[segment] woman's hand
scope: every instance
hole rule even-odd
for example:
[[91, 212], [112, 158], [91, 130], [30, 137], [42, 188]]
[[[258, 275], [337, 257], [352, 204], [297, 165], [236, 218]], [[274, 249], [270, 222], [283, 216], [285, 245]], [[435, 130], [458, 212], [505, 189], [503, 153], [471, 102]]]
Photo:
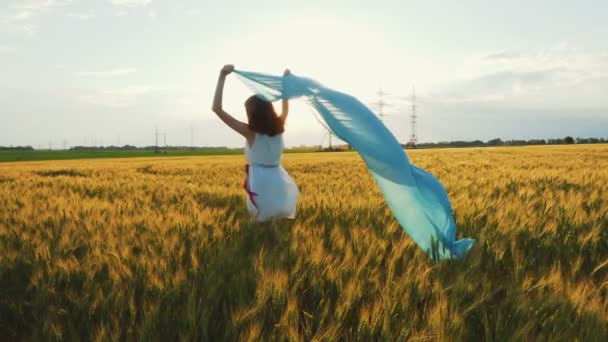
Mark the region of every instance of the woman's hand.
[[234, 70], [234, 65], [230, 64], [227, 64], [221, 69], [220, 74], [223, 76], [225, 76], [233, 72]]

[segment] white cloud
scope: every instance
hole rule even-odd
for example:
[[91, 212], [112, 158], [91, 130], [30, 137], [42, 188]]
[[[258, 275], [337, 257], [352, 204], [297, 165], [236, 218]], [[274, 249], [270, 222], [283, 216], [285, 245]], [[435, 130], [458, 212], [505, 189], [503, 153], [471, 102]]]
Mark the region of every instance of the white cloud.
[[[478, 74], [467, 80], [457, 80], [441, 87], [437, 87], [433, 97], [438, 101], [455, 103], [464, 102], [471, 103], [478, 102], [501, 101], [520, 96], [528, 96], [536, 94], [548, 103], [552, 100], [551, 94], [556, 94], [555, 90], [567, 88], [576, 90], [578, 86], [584, 83], [595, 82], [608, 77], [608, 60], [602, 52], [592, 51], [582, 51], [573, 47], [566, 43], [561, 43], [552, 47], [538, 51], [525, 53], [520, 51], [502, 51], [481, 56], [474, 64], [473, 69], [481, 70]], [[579, 98], [580, 93], [572, 95]]]
[[[115, 16], [120, 17], [128, 15], [130, 9], [143, 8], [147, 7], [151, 2], [151, 0], [108, 0], [116, 9]], [[148, 12], [148, 16], [152, 19], [156, 19], [156, 13], [153, 9]]]
[[111, 3], [115, 6], [132, 7], [130, 8], [139, 7], [144, 7], [150, 4], [152, 0], [110, 0]]
[[10, 46], [6, 46], [0, 45], [0, 54], [12, 53], [16, 51], [16, 48]]
[[195, 16], [200, 14], [202, 12], [198, 9], [188, 9], [183, 12], [188, 16]]
[[482, 57], [483, 60], [496, 61], [506, 61], [516, 59], [518, 58], [522, 55], [516, 52], [515, 52], [501, 51], [503, 52], [492, 53]]
[[100, 71], [81, 71], [76, 73], [77, 76], [82, 77], [111, 77], [122, 76], [136, 72], [136, 68], [117, 68], [113, 69]]
[[0, 15], [0, 32], [13, 32], [25, 34], [29, 36], [35, 35], [38, 30], [38, 25], [36, 21], [37, 17], [55, 7], [63, 6], [69, 4], [72, 0], [23, 0], [19, 1], [9, 1], [5, 6], [7, 15]]
[[71, 18], [77, 19], [85, 21], [86, 20], [88, 20], [94, 17], [93, 14], [89, 13], [68, 13], [67, 16]]
[[602, 58], [602, 53], [598, 52], [581, 51], [567, 43], [563, 42], [548, 48], [529, 53], [510, 51], [506, 51], [486, 56], [482, 60], [486, 67], [499, 71], [529, 72], [550, 69], [562, 69], [577, 73], [585, 73], [590, 70], [605, 72], [608, 66]]
[[159, 92], [166, 90], [165, 88], [156, 87], [149, 85], [132, 85], [127, 87], [93, 91], [81, 96], [81, 100], [88, 103], [108, 107], [128, 107], [137, 104], [138, 98], [149, 95], [149, 94]]
[[488, 74], [466, 81], [460, 81], [441, 90], [439, 99], [448, 102], [469, 102], [502, 100], [511, 96], [527, 92], [532, 92], [541, 90], [546, 87], [559, 83], [562, 78], [567, 77], [567, 71], [559, 68], [530, 71], [502, 71]]

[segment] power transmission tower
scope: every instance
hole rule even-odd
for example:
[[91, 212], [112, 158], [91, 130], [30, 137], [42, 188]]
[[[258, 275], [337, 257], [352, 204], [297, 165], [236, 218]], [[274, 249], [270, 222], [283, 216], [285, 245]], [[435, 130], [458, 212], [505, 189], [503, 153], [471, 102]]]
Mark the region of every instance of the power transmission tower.
[[384, 118], [386, 115], [384, 112], [384, 108], [386, 104], [386, 103], [384, 100], [384, 95], [387, 95], [382, 89], [381, 85], [379, 89], [380, 90], [376, 93], [379, 97], [378, 104], [377, 102], [378, 108], [378, 115], [383, 122]]
[[328, 149], [331, 150], [332, 148], [332, 143], [331, 139], [333, 134], [330, 128], [320, 119], [315, 111], [316, 110], [311, 109], [311, 112], [313, 116], [326, 131], [327, 133], [323, 135], [320, 146], [319, 145], [320, 150], [323, 150], [323, 143], [326, 135], [328, 136], [329, 144]]
[[156, 125], [155, 132], [155, 153], [157, 154], [159, 153], [158, 142], [158, 128]]
[[194, 130], [193, 123], [190, 123], [190, 148], [193, 149], [194, 147]]
[[163, 134], [164, 139], [163, 140], [164, 144], [163, 144], [166, 148], [167, 146], [167, 135], [166, 130]]
[[416, 130], [417, 116], [416, 111], [417, 107], [416, 106], [416, 102], [415, 87], [413, 87], [412, 92], [411, 116], [410, 117], [411, 130], [410, 139], [408, 143], [410, 145], [414, 147], [417, 145], [417, 137]]

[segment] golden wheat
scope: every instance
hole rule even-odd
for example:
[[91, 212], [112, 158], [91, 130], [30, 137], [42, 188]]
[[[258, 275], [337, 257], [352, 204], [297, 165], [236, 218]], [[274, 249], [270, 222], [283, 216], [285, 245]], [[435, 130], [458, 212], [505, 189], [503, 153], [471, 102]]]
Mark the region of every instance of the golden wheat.
[[297, 220], [258, 224], [247, 218], [242, 187], [244, 157], [229, 156], [8, 163], [0, 164], [0, 335], [13, 339], [114, 340], [118, 339], [187, 340], [295, 340], [501, 340], [559, 339], [570, 340], [608, 340], [608, 145], [427, 150], [408, 151], [413, 162], [435, 174], [447, 188], [461, 236], [474, 237], [478, 242], [466, 258], [433, 264], [402, 231], [356, 153], [285, 154], [284, 165], [301, 189]]

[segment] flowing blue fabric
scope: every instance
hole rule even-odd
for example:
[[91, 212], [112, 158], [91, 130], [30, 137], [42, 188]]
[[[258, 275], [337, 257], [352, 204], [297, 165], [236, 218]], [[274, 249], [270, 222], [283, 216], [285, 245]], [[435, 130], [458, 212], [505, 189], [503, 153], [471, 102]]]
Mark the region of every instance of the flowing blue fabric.
[[403, 148], [397, 140], [372, 111], [354, 97], [325, 87], [313, 80], [291, 74], [284, 76], [276, 76], [248, 71], [234, 70], [247, 86], [258, 96], [269, 101], [283, 99], [303, 98], [317, 111], [336, 136], [353, 146], [360, 154], [384, 195], [386, 201], [402, 227], [417, 244], [422, 249], [434, 260], [463, 257], [474, 243], [473, 239], [456, 240], [456, 226], [449, 200], [443, 186], [433, 175], [411, 163]]

